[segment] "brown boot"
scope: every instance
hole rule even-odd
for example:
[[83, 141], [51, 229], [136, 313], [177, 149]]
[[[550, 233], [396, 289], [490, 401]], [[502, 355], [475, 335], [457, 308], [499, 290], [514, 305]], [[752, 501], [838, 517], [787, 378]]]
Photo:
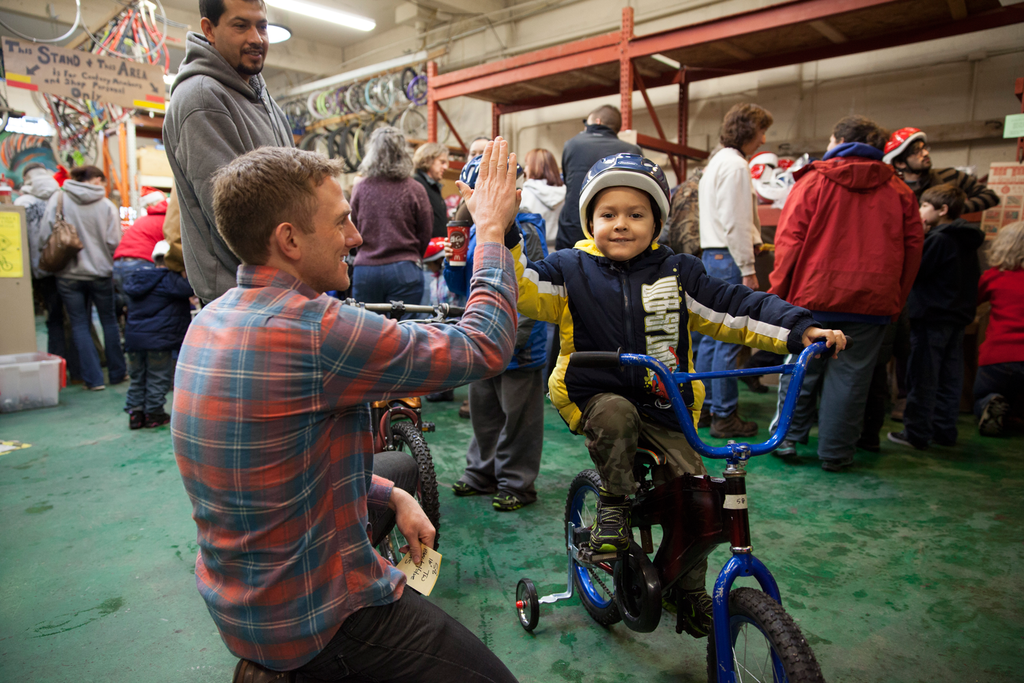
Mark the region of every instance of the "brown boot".
[[242, 659], [236, 666], [232, 683], [292, 683], [296, 680], [294, 672], [280, 672], [269, 670], [254, 662]]
[[758, 430], [758, 425], [752, 421], [744, 421], [738, 416], [738, 410], [723, 418], [713, 417], [710, 428], [710, 435], [717, 438], [724, 438], [747, 437], [755, 435]]
[[703, 406], [700, 415], [697, 426], [699, 428], [703, 428], [710, 427], [712, 423], [712, 416], [710, 410], [707, 406]]

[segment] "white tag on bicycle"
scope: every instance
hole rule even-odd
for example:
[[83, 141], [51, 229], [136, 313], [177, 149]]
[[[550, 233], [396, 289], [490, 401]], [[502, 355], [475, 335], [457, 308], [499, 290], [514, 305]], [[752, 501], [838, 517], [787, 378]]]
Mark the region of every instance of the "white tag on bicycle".
[[725, 497], [725, 501], [723, 507], [725, 509], [732, 509], [736, 510], [741, 509], [747, 509], [747, 498], [746, 494], [739, 495], [731, 494], [727, 494]]
[[433, 549], [423, 546], [422, 550], [423, 554], [419, 565], [414, 564], [411, 554], [406, 554], [395, 567], [406, 575], [408, 585], [424, 596], [429, 596], [437, 580], [439, 573], [439, 567], [443, 556]]

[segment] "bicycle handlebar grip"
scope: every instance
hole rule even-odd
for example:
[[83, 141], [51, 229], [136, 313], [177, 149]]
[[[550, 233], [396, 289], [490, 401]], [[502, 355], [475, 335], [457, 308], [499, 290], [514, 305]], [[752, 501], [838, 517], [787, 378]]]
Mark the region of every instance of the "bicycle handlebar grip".
[[465, 311], [465, 307], [453, 305], [448, 305], [447, 312], [447, 317], [462, 317]]
[[[835, 355], [835, 345], [829, 347], [825, 346], [820, 352], [820, 354], [823, 359], [831, 357]], [[820, 337], [813, 340], [814, 343], [826, 344], [828, 340], [824, 337]]]
[[570, 354], [570, 365], [585, 368], [616, 368], [620, 367], [620, 356], [619, 352], [575, 352]]

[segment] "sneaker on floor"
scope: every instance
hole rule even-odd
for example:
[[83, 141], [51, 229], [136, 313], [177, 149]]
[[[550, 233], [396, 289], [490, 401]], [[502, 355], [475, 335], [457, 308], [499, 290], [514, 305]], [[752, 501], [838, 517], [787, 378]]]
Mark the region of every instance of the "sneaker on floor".
[[906, 398], [901, 398], [896, 400], [892, 409], [890, 416], [892, 420], [899, 422], [903, 422], [903, 417], [906, 404]]
[[630, 513], [630, 505], [627, 496], [614, 496], [601, 489], [597, 509], [597, 519], [591, 531], [590, 546], [595, 552], [617, 552], [627, 549], [632, 538], [629, 525]]
[[699, 428], [706, 428], [711, 426], [712, 420], [712, 416], [709, 408], [705, 406], [706, 407], [702, 407], [699, 419], [697, 426]]
[[136, 430], [144, 427], [146, 419], [144, 412], [139, 409], [133, 409], [128, 411], [129, 417], [129, 426], [130, 430]]
[[755, 435], [758, 430], [758, 425], [752, 421], [745, 421], [740, 418], [737, 411], [735, 411], [723, 418], [713, 417], [710, 427], [710, 435], [717, 438], [724, 438], [747, 437]]
[[678, 615], [681, 615], [681, 625], [684, 631], [695, 638], [705, 638], [712, 628], [712, 611], [713, 605], [712, 600], [704, 588], [693, 591], [678, 591], [679, 597], [676, 604]]
[[161, 426], [169, 424], [171, 418], [169, 414], [162, 412], [156, 413], [151, 413], [146, 415], [144, 427], [148, 429], [161, 427]]
[[1003, 420], [1009, 408], [1009, 404], [1003, 396], [995, 393], [990, 400], [986, 402], [979, 420], [978, 425], [979, 434], [986, 436], [999, 436], [1003, 430]]
[[460, 418], [466, 419], [470, 419], [470, 412], [469, 403], [468, 399], [463, 401], [458, 410], [458, 414]]
[[880, 441], [876, 436], [873, 440], [862, 435], [855, 444], [857, 448], [874, 453], [880, 453]]
[[89, 391], [102, 391], [106, 389], [106, 385], [100, 384], [102, 385], [91, 386], [91, 387], [87, 386], [86, 389]]
[[461, 497], [484, 495], [486, 492], [474, 488], [465, 482], [457, 481], [452, 486], [452, 490], [455, 495]]
[[113, 380], [108, 380], [108, 384], [113, 386], [114, 385], [118, 385], [128, 381], [129, 377], [125, 376], [115, 381]]
[[782, 441], [773, 453], [775, 456], [786, 458], [796, 456], [796, 442], [787, 439]]
[[492, 504], [494, 509], [498, 511], [507, 512], [518, 510], [528, 504], [524, 502], [514, 494], [508, 491], [500, 491], [493, 497]]
[[913, 442], [904, 430], [899, 432], [888, 432], [887, 438], [891, 442], [921, 450], [925, 450], [927, 448], [927, 444], [921, 444]]
[[845, 470], [853, 464], [853, 457], [846, 459], [822, 459], [821, 466], [823, 470], [831, 472], [840, 472]]

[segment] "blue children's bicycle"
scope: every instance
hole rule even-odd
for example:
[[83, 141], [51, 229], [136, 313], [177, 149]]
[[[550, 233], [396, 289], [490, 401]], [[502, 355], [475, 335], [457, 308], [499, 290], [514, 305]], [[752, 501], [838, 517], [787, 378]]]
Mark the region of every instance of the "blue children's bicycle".
[[[595, 522], [600, 475], [593, 469], [580, 472], [569, 487], [565, 515], [568, 580], [566, 592], [539, 597], [531, 579], [520, 579], [516, 592], [516, 609], [521, 626], [531, 632], [539, 620], [539, 605], [570, 598], [577, 589], [584, 608], [599, 624], [610, 625], [621, 620], [631, 630], [651, 633], [662, 619], [662, 592], [672, 590], [679, 579], [705, 560], [716, 546], [729, 542], [732, 556], [718, 575], [712, 596], [714, 625], [708, 640], [708, 683], [737, 683], [743, 681], [814, 683], [824, 681], [815, 657], [796, 624], [782, 607], [778, 586], [767, 567], [752, 554], [747, 506], [745, 461], [774, 450], [788, 431], [808, 360], [815, 355], [832, 355], [824, 342], [818, 341], [804, 350], [795, 363], [775, 367], [694, 374], [670, 372], [666, 366], [651, 356], [602, 352], [580, 352], [572, 354], [569, 362], [584, 367], [640, 366], [651, 369], [667, 389], [683, 433], [695, 451], [704, 457], [727, 460], [724, 478], [688, 475], [654, 486], [650, 468], [666, 462], [663, 456], [645, 449], [638, 450], [634, 468], [639, 488], [631, 507], [631, 527], [639, 531], [641, 542], [620, 553], [594, 553], [589, 547], [590, 531]], [[701, 442], [677, 386], [695, 380], [776, 373], [793, 375], [776, 433], [762, 444], [732, 443], [719, 448]], [[730, 589], [738, 576], [754, 576], [762, 590], [747, 588]], [[661, 527], [662, 538], [653, 561], [648, 557], [654, 550], [652, 527]], [[682, 615], [677, 615], [676, 633], [682, 633]]]

